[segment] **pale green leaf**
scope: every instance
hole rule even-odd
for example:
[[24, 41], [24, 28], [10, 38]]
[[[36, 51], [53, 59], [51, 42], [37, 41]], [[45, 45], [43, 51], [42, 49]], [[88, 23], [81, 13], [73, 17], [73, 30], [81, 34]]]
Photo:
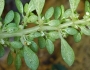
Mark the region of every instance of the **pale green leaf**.
[[77, 8], [80, 1], [81, 0], [69, 0], [71, 10], [72, 10], [73, 13]]
[[4, 22], [5, 25], [11, 22], [14, 18], [14, 12], [12, 10], [8, 12], [5, 17]]
[[37, 14], [40, 16], [44, 6], [45, 2], [45, 0], [33, 0], [33, 1]]
[[75, 28], [69, 27], [64, 30], [68, 33], [68, 34], [73, 35], [77, 34], [78, 32]]
[[51, 7], [46, 11], [45, 16], [46, 17], [44, 18], [49, 19], [53, 16], [54, 12], [54, 8], [52, 7]]
[[4, 0], [0, 0], [0, 18], [4, 9], [4, 4], [5, 6]]
[[60, 21], [58, 20], [52, 20], [47, 23], [47, 24], [51, 26], [56, 26], [60, 25]]
[[23, 5], [21, 1], [22, 0], [15, 0], [15, 3], [18, 10], [22, 15], [23, 13]]
[[23, 46], [21, 42], [17, 41], [14, 41], [10, 43], [11, 47], [14, 47], [12, 48], [17, 49], [22, 48], [22, 46]]
[[89, 29], [84, 26], [80, 26], [81, 32], [85, 34], [86, 35], [90, 35], [90, 29]]
[[39, 63], [38, 57], [37, 56], [29, 47], [25, 46], [24, 47], [24, 59], [27, 66], [32, 70], [37, 70]]
[[53, 42], [49, 39], [46, 39], [46, 47], [50, 55], [51, 54], [54, 52], [54, 46]]
[[72, 37], [74, 37], [74, 41], [77, 42], [79, 42], [81, 39], [81, 34], [79, 33], [76, 34]]
[[70, 46], [66, 41], [65, 39], [61, 38], [61, 54], [64, 61], [70, 66], [73, 64], [75, 57], [74, 52], [72, 48]]

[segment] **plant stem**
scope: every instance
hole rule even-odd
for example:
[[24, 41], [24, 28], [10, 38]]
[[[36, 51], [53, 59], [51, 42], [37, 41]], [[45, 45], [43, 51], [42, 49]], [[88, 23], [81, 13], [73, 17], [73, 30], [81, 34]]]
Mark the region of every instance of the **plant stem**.
[[[0, 39], [11, 37], [20, 36], [34, 32], [39, 31], [41, 30], [46, 31], [58, 30], [58, 27], [46, 26], [42, 26], [42, 30], [40, 27], [41, 26], [34, 26], [34, 27], [21, 30], [13, 33], [1, 32], [0, 35]], [[82, 20], [78, 20], [74, 22], [74, 24], [79, 25], [80, 24], [84, 25], [88, 25], [88, 24], [90, 21], [90, 19], [84, 20], [83, 18]], [[59, 27], [60, 29], [68, 27], [68, 26], [72, 26], [73, 24], [73, 22], [71, 21], [69, 22], [67, 22], [62, 24], [61, 23]]]

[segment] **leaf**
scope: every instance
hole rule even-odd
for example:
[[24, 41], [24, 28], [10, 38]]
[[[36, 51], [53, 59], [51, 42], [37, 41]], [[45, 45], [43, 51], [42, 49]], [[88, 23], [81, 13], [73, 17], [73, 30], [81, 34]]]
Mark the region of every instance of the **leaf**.
[[10, 65], [13, 63], [13, 57], [10, 51], [7, 58], [7, 64]]
[[86, 35], [90, 35], [90, 30], [88, 29], [84, 26], [80, 26], [81, 32], [85, 34]]
[[14, 20], [17, 25], [19, 25], [20, 21], [20, 14], [17, 12], [15, 12]]
[[61, 16], [62, 18], [64, 14], [64, 10], [65, 10], [63, 5], [61, 5], [60, 9], [61, 7]]
[[4, 25], [5, 25], [11, 22], [14, 18], [14, 13], [11, 9], [11, 11], [9, 11], [5, 17], [4, 21]]
[[67, 9], [64, 13], [63, 18], [69, 18], [70, 17], [72, 12], [71, 13], [71, 9]]
[[52, 20], [47, 23], [47, 24], [51, 26], [56, 26], [60, 25], [60, 24], [59, 20]]
[[73, 35], [77, 34], [78, 32], [75, 28], [69, 27], [64, 30], [68, 33], [68, 34]]
[[38, 47], [36, 43], [33, 41], [31, 43], [31, 50], [35, 52], [39, 51], [38, 50]]
[[22, 15], [23, 13], [23, 5], [21, 1], [22, 0], [15, 0], [15, 3], [18, 10]]
[[75, 42], [79, 42], [81, 39], [81, 35], [82, 34], [78, 33], [73, 36], [75, 41]]
[[38, 57], [37, 56], [29, 47], [25, 46], [24, 47], [24, 59], [27, 66], [32, 70], [37, 70], [39, 63]]
[[38, 39], [38, 43], [40, 47], [41, 48], [45, 48], [46, 44], [45, 39], [43, 37], [39, 37]]
[[55, 7], [54, 14], [55, 19], [58, 19], [60, 17], [61, 13], [61, 8], [59, 7]]
[[72, 48], [70, 46], [66, 41], [65, 39], [61, 38], [61, 54], [64, 61], [70, 66], [73, 64], [75, 57], [74, 52]]
[[35, 15], [31, 15], [28, 19], [29, 24], [31, 21], [32, 23], [37, 21], [38, 17]]
[[45, 16], [46, 19], [50, 19], [54, 13], [54, 9], [55, 8], [51, 7], [46, 11]]
[[16, 70], [20, 70], [21, 64], [21, 59], [19, 55], [20, 54], [17, 54], [15, 60], [15, 64]]
[[54, 46], [53, 42], [49, 39], [46, 39], [46, 47], [50, 55], [51, 54], [54, 52]]
[[18, 28], [15, 23], [9, 23], [6, 27], [6, 31], [10, 33], [16, 32], [18, 29]]
[[4, 57], [5, 52], [4, 48], [0, 43], [0, 59], [3, 55]]
[[81, 0], [69, 0], [71, 10], [73, 11], [71, 12], [74, 12], [78, 6], [78, 5], [80, 1]]
[[85, 12], [90, 12], [90, 6], [89, 1], [86, 0], [85, 3]]
[[28, 7], [28, 12], [33, 12], [31, 11], [35, 10], [35, 6], [33, 2], [33, 0], [30, 0]]
[[22, 46], [23, 46], [21, 42], [18, 41], [14, 41], [10, 43], [13, 48], [16, 49], [22, 48]]
[[4, 0], [0, 0], [0, 18], [2, 14], [2, 11], [3, 13], [5, 3]]
[[34, 6], [38, 15], [40, 16], [45, 3], [45, 0], [33, 0]]

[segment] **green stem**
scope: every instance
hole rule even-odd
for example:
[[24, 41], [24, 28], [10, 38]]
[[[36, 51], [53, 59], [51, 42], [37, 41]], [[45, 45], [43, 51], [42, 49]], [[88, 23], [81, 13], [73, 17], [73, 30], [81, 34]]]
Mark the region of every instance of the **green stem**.
[[[0, 35], [0, 39], [11, 37], [20, 36], [34, 32], [42, 30], [44, 31], [50, 31], [55, 30], [59, 30], [58, 27], [44, 26], [42, 26], [42, 29], [39, 27], [41, 26], [35, 26], [35, 27], [24, 29], [13, 33], [1, 32]], [[78, 20], [74, 22], [74, 24], [79, 25], [79, 24], [86, 25], [90, 22], [90, 19], [84, 20], [83, 18], [82, 20]], [[69, 26], [72, 26], [73, 24], [72, 20], [71, 22], [67, 22], [62, 24], [61, 23], [59, 27], [60, 29], [65, 28]]]

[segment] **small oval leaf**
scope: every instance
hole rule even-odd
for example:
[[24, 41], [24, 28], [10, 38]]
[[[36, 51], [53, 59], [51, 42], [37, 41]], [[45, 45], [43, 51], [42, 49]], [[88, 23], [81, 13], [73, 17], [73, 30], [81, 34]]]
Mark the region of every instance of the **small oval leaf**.
[[20, 70], [21, 64], [21, 59], [19, 55], [20, 54], [17, 54], [15, 60], [15, 64], [16, 70]]
[[61, 13], [61, 8], [60, 7], [56, 7], [54, 11], [54, 15], [55, 19], [58, 19], [60, 17]]
[[4, 0], [0, 0], [0, 18], [1, 16], [4, 8], [4, 4], [5, 6]]
[[17, 25], [18, 26], [20, 22], [20, 14], [17, 12], [15, 12], [14, 20]]
[[52, 7], [50, 8], [46, 11], [45, 16], [46, 19], [50, 19], [54, 13], [54, 8]]
[[54, 46], [53, 42], [49, 39], [46, 39], [46, 47], [50, 55], [51, 54], [54, 52]]
[[14, 18], [14, 13], [11, 9], [11, 11], [9, 11], [5, 17], [4, 21], [4, 25], [5, 25], [11, 22]]
[[22, 0], [15, 0], [15, 3], [18, 10], [22, 15], [23, 13], [23, 5], [21, 1]]
[[44, 6], [45, 2], [45, 0], [33, 0], [34, 6], [38, 15], [40, 16]]
[[37, 70], [39, 63], [38, 57], [37, 56], [29, 47], [25, 46], [24, 47], [24, 59], [27, 66], [32, 70]]
[[36, 43], [33, 41], [31, 43], [31, 50], [35, 52], [39, 51], [38, 50], [38, 47]]
[[12, 47], [15, 49], [23, 48], [21, 47], [23, 46], [21, 42], [17, 41], [14, 41], [9, 44], [11, 44], [11, 48]]
[[5, 52], [4, 48], [0, 43], [0, 59], [3, 55], [4, 57]]
[[79, 33], [76, 34], [72, 37], [74, 37], [74, 41], [77, 42], [79, 42], [81, 39], [81, 34]]
[[68, 33], [68, 34], [73, 35], [77, 34], [78, 32], [75, 28], [69, 27], [64, 30]]
[[45, 48], [46, 44], [45, 39], [43, 37], [39, 37], [38, 39], [38, 43], [40, 47], [41, 48]]
[[10, 51], [7, 58], [7, 64], [10, 65], [13, 63], [13, 57]]
[[75, 57], [74, 52], [72, 48], [70, 46], [66, 41], [65, 39], [61, 38], [61, 54], [64, 61], [70, 66], [73, 64]]
[[60, 25], [60, 24], [59, 20], [52, 20], [47, 23], [47, 24], [51, 26], [56, 26]]
[[90, 29], [88, 29], [84, 26], [80, 26], [81, 32], [85, 34], [86, 35], [90, 35]]

